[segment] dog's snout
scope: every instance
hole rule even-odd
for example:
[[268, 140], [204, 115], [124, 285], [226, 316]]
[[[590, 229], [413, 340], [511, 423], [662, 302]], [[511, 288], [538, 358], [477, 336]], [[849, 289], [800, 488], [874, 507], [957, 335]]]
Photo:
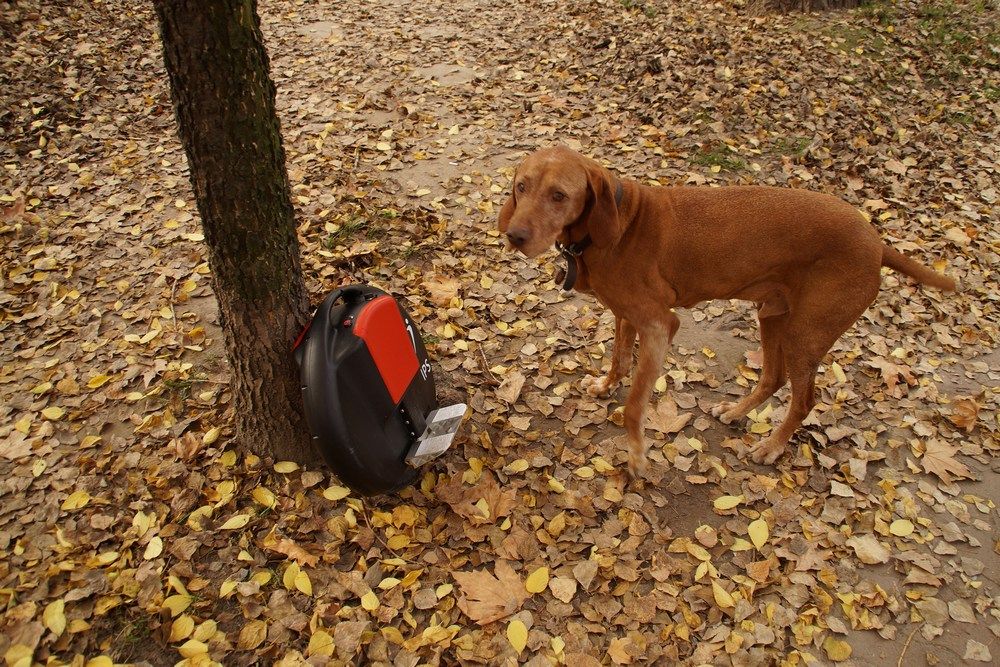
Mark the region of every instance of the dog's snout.
[[515, 247], [521, 247], [529, 240], [530, 236], [525, 230], [509, 230], [506, 235], [510, 243]]

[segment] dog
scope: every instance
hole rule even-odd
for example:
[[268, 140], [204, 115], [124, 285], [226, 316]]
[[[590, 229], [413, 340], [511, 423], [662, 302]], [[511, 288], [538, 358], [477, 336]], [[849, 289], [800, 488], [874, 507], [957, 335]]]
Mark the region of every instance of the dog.
[[726, 424], [742, 418], [790, 381], [792, 398], [784, 421], [768, 436], [750, 447], [753, 462], [772, 465], [815, 404], [814, 374], [826, 353], [877, 297], [883, 265], [940, 290], [956, 290], [955, 281], [907, 257], [882, 242], [874, 228], [855, 207], [831, 195], [799, 189], [756, 186], [702, 187], [695, 186], [651, 187], [617, 177], [595, 161], [562, 146], [532, 152], [516, 169], [511, 194], [499, 212], [499, 228], [513, 249], [532, 259], [556, 244], [569, 263], [564, 287], [593, 295], [615, 315], [615, 336], [610, 369], [602, 378], [585, 377], [581, 388], [593, 397], [609, 395], [631, 370], [636, 337], [639, 342], [638, 363], [624, 412], [630, 475], [639, 479], [646, 470], [645, 410], [668, 348], [680, 323], [673, 310], [715, 299], [742, 299], [756, 304], [763, 357], [762, 372], [756, 388], [740, 401], [719, 403], [711, 412]]

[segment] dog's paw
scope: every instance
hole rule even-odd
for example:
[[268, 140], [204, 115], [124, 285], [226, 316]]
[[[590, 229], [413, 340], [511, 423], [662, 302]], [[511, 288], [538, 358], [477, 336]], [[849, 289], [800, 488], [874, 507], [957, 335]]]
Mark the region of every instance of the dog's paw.
[[614, 387], [611, 386], [610, 378], [608, 376], [598, 377], [587, 375], [581, 380], [580, 385], [581, 389], [589, 396], [596, 398], [602, 397], [606, 397], [610, 394]]
[[730, 424], [740, 418], [740, 414], [733, 412], [738, 403], [729, 401], [715, 405], [710, 411], [713, 416], [718, 418], [723, 424]]
[[630, 481], [634, 482], [641, 483], [648, 469], [648, 461], [645, 455], [639, 456], [634, 456], [630, 454], [628, 462], [628, 471]]
[[758, 464], [771, 465], [781, 456], [785, 448], [785, 443], [776, 442], [773, 438], [768, 438], [760, 441], [751, 447], [749, 451], [751, 459]]

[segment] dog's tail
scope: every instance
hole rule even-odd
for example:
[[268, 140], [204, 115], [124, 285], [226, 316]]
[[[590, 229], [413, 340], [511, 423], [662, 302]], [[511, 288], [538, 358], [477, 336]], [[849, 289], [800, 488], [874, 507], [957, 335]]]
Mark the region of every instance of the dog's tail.
[[956, 291], [956, 284], [955, 280], [919, 263], [888, 246], [884, 245], [881, 264], [894, 270], [914, 278], [921, 283], [943, 290], [950, 291]]

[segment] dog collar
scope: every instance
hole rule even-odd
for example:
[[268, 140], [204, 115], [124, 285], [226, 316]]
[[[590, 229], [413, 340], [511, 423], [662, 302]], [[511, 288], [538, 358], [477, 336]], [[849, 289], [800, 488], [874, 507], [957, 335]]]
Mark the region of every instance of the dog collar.
[[[556, 248], [567, 261], [567, 265], [562, 287], [564, 291], [569, 291], [573, 289], [579, 272], [578, 268], [579, 260], [583, 253], [593, 242], [591, 237], [588, 233], [584, 238], [575, 243], [568, 244], [563, 244], [557, 240], [556, 244]], [[615, 200], [616, 208], [620, 208], [624, 193], [622, 182], [618, 180], [615, 195]]]
[[573, 289], [577, 278], [579, 258], [583, 253], [592, 243], [592, 239], [589, 234], [579, 241], [568, 245], [557, 242], [556, 247], [560, 253], [567, 261], [565, 276], [562, 287], [565, 291], [569, 291]]

